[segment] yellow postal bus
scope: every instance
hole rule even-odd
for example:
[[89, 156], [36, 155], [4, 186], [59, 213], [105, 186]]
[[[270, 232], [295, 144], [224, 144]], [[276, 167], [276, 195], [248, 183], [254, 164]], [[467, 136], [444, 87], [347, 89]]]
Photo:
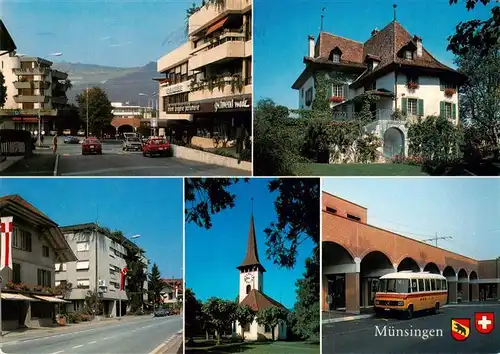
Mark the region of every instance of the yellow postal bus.
[[427, 272], [421, 272], [401, 271], [403, 272], [391, 273], [380, 277], [374, 300], [374, 311], [378, 315], [389, 312], [395, 312], [405, 315], [410, 319], [413, 317], [414, 312], [431, 310], [434, 313], [438, 313], [441, 306], [447, 303], [447, 281], [444, 276]]

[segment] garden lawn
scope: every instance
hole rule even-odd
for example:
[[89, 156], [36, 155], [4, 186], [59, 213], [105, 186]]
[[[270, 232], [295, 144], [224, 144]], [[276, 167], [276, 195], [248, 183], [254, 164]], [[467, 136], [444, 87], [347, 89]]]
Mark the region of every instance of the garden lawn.
[[194, 353], [240, 353], [255, 354], [259, 353], [266, 354], [295, 353], [293, 354], [316, 354], [320, 352], [320, 348], [319, 344], [313, 344], [305, 342], [284, 342], [279, 341], [275, 342], [256, 342], [234, 343], [222, 344], [217, 346], [204, 347], [199, 345], [202, 343], [197, 343], [196, 348], [192, 348], [186, 347], [185, 354]]
[[421, 167], [417, 166], [401, 164], [392, 164], [390, 163], [384, 164], [332, 164], [310, 163], [312, 164], [303, 164], [301, 167], [301, 175], [318, 176], [426, 176], [427, 174], [421, 171]]

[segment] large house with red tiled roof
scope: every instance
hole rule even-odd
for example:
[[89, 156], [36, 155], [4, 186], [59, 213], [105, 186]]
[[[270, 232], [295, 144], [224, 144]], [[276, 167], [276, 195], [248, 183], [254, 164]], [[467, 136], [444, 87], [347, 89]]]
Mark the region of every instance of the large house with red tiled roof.
[[[244, 260], [237, 268], [240, 272], [239, 291], [239, 303], [242, 305], [247, 305], [256, 312], [267, 308], [276, 307], [288, 311], [281, 303], [264, 294], [263, 286], [264, 282], [263, 275], [266, 270], [259, 261], [255, 231], [254, 219], [252, 214], [251, 219], [246, 254]], [[254, 322], [244, 327], [244, 337], [249, 340], [272, 339], [271, 329], [266, 326], [260, 326], [255, 319]], [[274, 340], [285, 340], [287, 336], [287, 330], [286, 323], [282, 321], [274, 330]], [[234, 334], [236, 336], [242, 333], [241, 325], [235, 323]]]
[[308, 55], [303, 59], [306, 67], [295, 82], [292, 87], [299, 91], [299, 109], [311, 109], [316, 92], [316, 82], [315, 75], [324, 73], [327, 84], [328, 95], [335, 120], [351, 119], [361, 112], [363, 103], [368, 96], [377, 99], [371, 104], [369, 117], [363, 117], [372, 121], [365, 128], [366, 132], [373, 133], [383, 140], [383, 147], [379, 148], [385, 158], [408, 153], [406, 122], [411, 121], [418, 117], [435, 116], [443, 116], [457, 124], [459, 119], [458, 102], [458, 88], [466, 78], [455, 70], [441, 63], [424, 48], [422, 38], [416, 35], [411, 35], [398, 21], [393, 21], [381, 30], [375, 29], [368, 40], [360, 42], [321, 31], [316, 41], [310, 35]]

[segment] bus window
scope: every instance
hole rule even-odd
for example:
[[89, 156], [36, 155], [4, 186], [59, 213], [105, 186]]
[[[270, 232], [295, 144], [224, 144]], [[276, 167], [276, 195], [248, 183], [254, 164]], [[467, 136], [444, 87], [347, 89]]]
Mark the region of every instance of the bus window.
[[426, 291], [430, 291], [431, 290], [430, 283], [430, 279], [424, 279], [425, 283], [425, 289]]
[[436, 290], [440, 291], [441, 289], [442, 291], [442, 281], [439, 279], [437, 279], [435, 280], [436, 284]]
[[417, 285], [417, 281], [416, 279], [412, 279], [411, 282], [411, 292], [417, 292], [418, 290]]
[[425, 291], [424, 286], [424, 280], [422, 279], [418, 279], [418, 291], [421, 292]]
[[391, 293], [389, 292], [398, 293], [407, 293], [409, 289], [409, 279], [386, 279], [387, 283], [387, 285], [386, 292]]
[[446, 280], [442, 280], [442, 290], [447, 290], [447, 282]]
[[434, 291], [436, 290], [436, 279], [430, 279], [431, 286], [431, 290]]

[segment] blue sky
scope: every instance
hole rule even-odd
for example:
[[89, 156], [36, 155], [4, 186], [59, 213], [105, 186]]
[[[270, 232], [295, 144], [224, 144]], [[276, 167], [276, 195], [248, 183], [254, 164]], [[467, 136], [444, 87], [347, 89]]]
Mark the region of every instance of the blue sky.
[[183, 194], [182, 179], [61, 179], [12, 179], [2, 178], [0, 185], [0, 195], [18, 194], [61, 226], [94, 222], [98, 219], [100, 225], [114, 230], [119, 229], [128, 237], [139, 234], [140, 238], [133, 240], [137, 245], [145, 250], [151, 264], [157, 263], [163, 277], [182, 278], [182, 239], [183, 223], [182, 202]]
[[438, 240], [438, 246], [476, 259], [492, 259], [500, 256], [499, 240], [500, 236], [500, 179], [469, 178], [465, 179], [417, 178], [405, 178], [341, 179], [323, 179], [322, 190], [368, 208], [368, 223], [383, 228], [392, 230], [409, 237], [421, 240], [432, 238], [437, 234], [444, 237], [451, 236], [452, 239]]
[[255, 99], [272, 98], [275, 102], [293, 108], [298, 108], [298, 92], [290, 88], [305, 67], [303, 59], [308, 49], [308, 35], [318, 36], [321, 22], [321, 9], [325, 6], [324, 31], [354, 40], [364, 42], [369, 38], [371, 31], [375, 28], [381, 29], [393, 20], [393, 11], [392, 4], [397, 3], [397, 20], [412, 34], [416, 34], [422, 37], [424, 47], [439, 60], [448, 65], [453, 65], [453, 55], [446, 51], [448, 36], [453, 34], [456, 26], [459, 22], [477, 18], [482, 19], [491, 17], [492, 4], [487, 7], [480, 5], [475, 10], [468, 12], [461, 0], [457, 5], [450, 6], [448, 0], [341, 0], [319, 1], [291, 0], [284, 1], [272, 0], [256, 0], [254, 22], [254, 95]]
[[313, 248], [313, 242], [305, 242], [301, 244], [296, 265], [293, 270], [280, 269], [266, 258], [266, 237], [263, 231], [271, 222], [276, 221], [277, 216], [274, 207], [274, 203], [277, 193], [269, 193], [267, 186], [269, 179], [251, 179], [249, 183], [239, 183], [228, 190], [236, 195], [235, 208], [226, 210], [213, 216], [213, 227], [209, 230], [198, 227], [194, 224], [187, 224], [185, 232], [186, 244], [186, 286], [194, 291], [197, 298], [203, 301], [213, 296], [227, 299], [233, 301], [239, 293], [239, 271], [235, 268], [240, 265], [245, 256], [252, 208], [251, 198], [254, 197], [254, 208], [255, 228], [259, 258], [266, 271], [264, 275], [264, 293], [280, 302], [288, 308], [292, 308], [296, 300], [296, 290], [295, 283], [297, 279], [302, 278], [305, 266], [305, 259], [310, 256]]
[[17, 0], [13, 1], [3, 1], [0, 7], [1, 17], [18, 47], [18, 53], [43, 57], [55, 52], [62, 52], [63, 56], [54, 59], [69, 62], [76, 62], [124, 67], [142, 66], [161, 57], [184, 42], [184, 29], [185, 11], [194, 2], [199, 4], [200, 0], [174, 0], [166, 1], [144, 0], [84, 0], [72, 1], [50, 0]]

